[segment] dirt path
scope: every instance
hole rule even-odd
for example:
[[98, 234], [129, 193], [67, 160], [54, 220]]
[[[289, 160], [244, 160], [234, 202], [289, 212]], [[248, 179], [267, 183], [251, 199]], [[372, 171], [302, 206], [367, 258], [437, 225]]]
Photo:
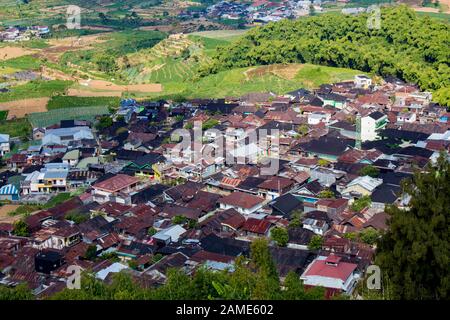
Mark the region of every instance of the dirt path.
[[20, 215], [16, 216], [10, 216], [7, 214], [14, 211], [20, 206], [18, 205], [4, 205], [0, 207], [0, 223], [13, 223], [18, 220], [20, 219]]
[[84, 91], [85, 89], [89, 91], [90, 90], [99, 92], [108, 91], [116, 91], [123, 92], [127, 91], [145, 93], [161, 92], [162, 88], [161, 84], [143, 84], [125, 85], [121, 85], [115, 84], [111, 82], [103, 80], [85, 80], [78, 82], [81, 86], [80, 90]]
[[11, 46], [7, 46], [5, 47], [0, 47], [0, 61], [8, 60], [9, 59], [16, 58], [21, 56], [28, 55], [35, 53], [36, 52], [31, 50], [18, 47]]
[[27, 114], [37, 112], [47, 112], [47, 104], [50, 98], [46, 97], [44, 98], [25, 99], [6, 102], [0, 102], [0, 110], [9, 110], [7, 120], [11, 119], [15, 117], [20, 118], [25, 117]]
[[59, 62], [59, 58], [66, 52], [71, 51], [93, 49], [95, 44], [103, 43], [108, 40], [102, 39], [107, 33], [107, 32], [99, 34], [95, 35], [90, 35], [78, 37], [70, 37], [59, 39], [50, 39], [48, 42], [50, 46], [41, 50], [40, 53], [41, 56], [55, 63]]
[[275, 75], [288, 80], [293, 80], [298, 73], [304, 66], [303, 64], [289, 64], [287, 65], [276, 65], [271, 72]]
[[122, 93], [122, 91], [95, 91], [85, 90], [70, 88], [67, 93], [69, 95], [67, 96], [86, 97], [121, 97]]

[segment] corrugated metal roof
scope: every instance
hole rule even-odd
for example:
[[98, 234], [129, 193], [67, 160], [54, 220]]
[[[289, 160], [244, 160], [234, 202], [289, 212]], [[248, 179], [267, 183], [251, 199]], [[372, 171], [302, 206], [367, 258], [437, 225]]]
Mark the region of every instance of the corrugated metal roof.
[[8, 134], [0, 134], [0, 143], [9, 143], [10, 137]]
[[11, 183], [0, 188], [0, 193], [1, 195], [18, 194], [18, 192], [17, 188], [13, 185]]

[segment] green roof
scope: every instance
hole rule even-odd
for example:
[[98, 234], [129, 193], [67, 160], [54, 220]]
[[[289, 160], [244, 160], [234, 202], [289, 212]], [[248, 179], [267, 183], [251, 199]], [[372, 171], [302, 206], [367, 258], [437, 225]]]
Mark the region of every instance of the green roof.
[[97, 157], [88, 157], [80, 160], [76, 167], [79, 169], [86, 169], [91, 164], [99, 164], [99, 158]]
[[80, 156], [80, 151], [78, 150], [71, 150], [64, 155], [63, 160], [78, 160]]

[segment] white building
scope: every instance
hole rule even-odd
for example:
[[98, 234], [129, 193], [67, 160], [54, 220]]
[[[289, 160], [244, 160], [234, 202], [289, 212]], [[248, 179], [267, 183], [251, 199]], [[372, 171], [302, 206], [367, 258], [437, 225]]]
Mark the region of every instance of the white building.
[[43, 193], [62, 192], [67, 191], [67, 179], [69, 168], [67, 164], [57, 163], [48, 163], [39, 171], [35, 171], [28, 175], [26, 177], [24, 181], [22, 181], [21, 186], [23, 194], [36, 194]]
[[347, 185], [343, 190], [339, 190], [343, 196], [349, 196], [353, 195], [362, 196], [366, 196], [371, 195], [374, 190], [383, 183], [383, 179], [374, 178], [367, 176], [362, 176], [353, 180], [349, 183]]
[[328, 229], [328, 224], [323, 220], [318, 220], [310, 218], [308, 218], [303, 221], [303, 228], [311, 231], [318, 235], [319, 235], [323, 236], [324, 234]]
[[416, 113], [408, 112], [399, 112], [397, 116], [397, 122], [402, 123], [412, 123], [416, 122], [417, 118]]
[[356, 87], [359, 88], [367, 88], [372, 85], [372, 79], [365, 75], [356, 75], [354, 78], [354, 82]]
[[379, 137], [377, 131], [385, 128], [387, 124], [388, 120], [387, 115], [384, 114], [378, 111], [376, 111], [366, 116], [361, 118], [361, 141], [370, 141], [375, 140]]
[[7, 134], [0, 134], [0, 155], [3, 156], [7, 153], [11, 152], [10, 151], [10, 136]]
[[65, 128], [51, 129], [47, 130], [42, 140], [42, 145], [50, 145], [54, 144], [61, 145], [59, 144], [68, 145], [72, 141], [80, 140], [85, 139], [95, 139], [90, 128], [86, 126], [80, 126], [78, 127]]
[[324, 287], [327, 291], [327, 296], [331, 296], [335, 293], [340, 293], [351, 294], [356, 285], [360, 275], [357, 272], [357, 265], [352, 263], [342, 262], [340, 257], [331, 254], [330, 256], [319, 256], [308, 266], [300, 278], [306, 287]]
[[163, 242], [167, 244], [168, 244], [172, 242], [178, 242], [180, 237], [188, 230], [185, 229], [181, 226], [177, 224], [167, 228], [159, 231], [152, 236], [153, 239]]
[[308, 124], [311, 125], [316, 125], [322, 123], [328, 124], [331, 118], [331, 115], [328, 113], [315, 112], [313, 113], [308, 115]]
[[93, 197], [93, 200], [99, 203], [104, 203], [109, 201], [114, 202], [125, 204], [131, 203], [130, 194], [133, 192], [138, 190], [138, 186], [140, 181], [138, 178], [130, 176], [123, 174], [119, 174], [108, 179], [94, 184], [91, 193]]
[[229, 195], [218, 200], [221, 209], [225, 210], [230, 209], [234, 209], [240, 213], [248, 215], [254, 213], [262, 208], [263, 204], [264, 204], [266, 199], [243, 192], [235, 191]]

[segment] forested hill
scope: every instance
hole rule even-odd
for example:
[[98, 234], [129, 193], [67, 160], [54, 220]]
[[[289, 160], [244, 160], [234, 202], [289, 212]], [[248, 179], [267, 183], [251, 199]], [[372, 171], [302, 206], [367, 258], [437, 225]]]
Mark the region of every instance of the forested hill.
[[368, 29], [367, 24], [368, 14], [354, 15], [343, 15], [327, 14], [294, 20], [284, 20], [251, 30], [241, 39], [225, 49], [219, 48], [211, 63], [200, 71], [204, 75], [231, 68], [280, 63], [304, 62], [331, 66], [346, 67], [379, 74], [383, 76], [390, 75], [418, 84], [423, 90], [432, 90], [436, 101], [444, 105], [450, 106], [450, 24], [427, 17], [419, 16], [405, 5], [381, 9], [381, 29]]

